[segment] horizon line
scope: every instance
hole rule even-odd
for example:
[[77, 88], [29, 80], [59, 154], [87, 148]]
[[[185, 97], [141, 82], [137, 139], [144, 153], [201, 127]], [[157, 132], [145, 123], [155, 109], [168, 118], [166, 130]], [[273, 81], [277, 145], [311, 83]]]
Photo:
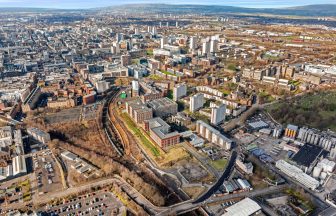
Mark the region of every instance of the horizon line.
[[320, 5], [335, 5], [336, 7], [336, 3], [316, 4], [305, 4], [293, 6], [265, 7], [255, 7], [241, 6], [237, 6], [221, 4], [209, 4], [195, 3], [191, 4], [175, 3], [127, 3], [123, 4], [117, 4], [105, 6], [92, 7], [82, 8], [78, 7], [78, 8], [48, 7], [40, 7], [22, 6], [18, 7], [14, 6], [0, 6], [0, 9], [38, 9], [59, 10], [90, 10], [104, 8], [112, 7], [116, 6], [116, 7], [120, 6], [135, 5], [173, 5], [198, 6], [216, 6], [231, 7], [236, 8], [257, 9], [285, 9], [299, 7], [311, 6]]

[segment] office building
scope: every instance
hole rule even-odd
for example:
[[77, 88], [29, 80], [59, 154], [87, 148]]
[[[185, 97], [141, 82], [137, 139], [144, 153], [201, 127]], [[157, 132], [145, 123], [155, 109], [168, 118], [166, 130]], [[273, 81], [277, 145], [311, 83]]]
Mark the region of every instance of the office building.
[[109, 89], [110, 87], [110, 83], [104, 80], [99, 80], [101, 81], [97, 81], [96, 84], [96, 88], [98, 93], [103, 93]]
[[139, 88], [139, 82], [135, 80], [133, 80], [132, 83], [132, 97], [136, 97], [139, 96], [140, 91], [139, 93], [140, 88], [139, 90], [140, 86]]
[[190, 98], [190, 112], [194, 112], [202, 108], [204, 104], [205, 100], [204, 102], [204, 95], [200, 93], [198, 93], [196, 94], [191, 97]]
[[155, 116], [160, 117], [165, 117], [176, 114], [178, 110], [178, 106], [177, 103], [166, 97], [162, 98], [161, 98], [153, 100], [149, 102], [148, 101], [148, 106], [152, 108], [155, 115]]
[[247, 174], [253, 174], [253, 164], [251, 162], [245, 163], [244, 162], [241, 158], [240, 158], [236, 160], [236, 164], [239, 169]]
[[208, 141], [221, 146], [226, 150], [230, 150], [233, 144], [233, 141], [222, 134], [220, 132], [204, 122], [200, 120], [199, 119], [196, 123], [196, 129], [197, 133], [201, 135], [204, 138], [208, 140]]
[[153, 118], [153, 113], [152, 109], [148, 108], [140, 99], [135, 99], [137, 100], [127, 101], [126, 104], [126, 111], [130, 116], [137, 124], [141, 124], [142, 123], [146, 120]]
[[221, 104], [217, 106], [210, 108], [212, 109], [211, 112], [211, 124], [216, 125], [220, 124], [221, 123], [225, 120], [226, 106], [225, 104]]
[[157, 117], [146, 121], [145, 120], [143, 125], [145, 130], [150, 132], [150, 136], [161, 148], [165, 148], [173, 146], [179, 143], [180, 141], [180, 134], [177, 132], [172, 132], [170, 131], [171, 129], [169, 125], [164, 121], [161, 118]]
[[174, 89], [173, 90], [173, 100], [176, 101], [183, 97], [187, 95], [187, 85], [183, 83], [184, 84], [179, 84], [175, 85]]

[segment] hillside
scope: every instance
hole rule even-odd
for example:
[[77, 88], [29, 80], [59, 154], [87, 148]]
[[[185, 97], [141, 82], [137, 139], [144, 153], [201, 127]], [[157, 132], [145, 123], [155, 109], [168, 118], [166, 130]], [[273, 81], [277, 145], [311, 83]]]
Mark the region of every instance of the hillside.
[[302, 126], [307, 126], [324, 130], [330, 129], [336, 132], [336, 91], [331, 91], [329, 92], [309, 93], [309, 94], [293, 99], [275, 104], [267, 108], [267, 110], [272, 116], [275, 119], [280, 123], [285, 125], [290, 123], [295, 125]]
[[89, 11], [93, 12], [102, 10], [105, 11], [126, 12], [129, 13], [135, 12], [140, 13], [170, 13], [174, 14], [191, 13], [222, 14], [229, 13], [260, 14], [284, 15], [301, 16], [336, 16], [336, 4], [327, 4], [309, 5], [296, 7], [282, 8], [249, 8], [228, 6], [212, 5], [193, 5], [183, 4], [179, 5], [165, 4], [126, 4], [124, 5], [106, 7], [94, 8], [87, 10], [74, 10], [39, 8], [22, 8], [18, 7], [12, 8], [0, 8], [0, 12], [38, 12], [43, 13], [65, 11]]
[[277, 15], [284, 15], [307, 16], [336, 16], [336, 4], [332, 4], [310, 5], [297, 7], [283, 8], [248, 8], [228, 6], [210, 5], [180, 5], [158, 4], [130, 4], [128, 5], [124, 5], [104, 8], [104, 10], [108, 9], [109, 10], [116, 11], [133, 12], [144, 13], [149, 11], [152, 13], [165, 13], [180, 14], [181, 12], [188, 13], [203, 13], [212, 14], [235, 13], [241, 13], [254, 14], [263, 13]]

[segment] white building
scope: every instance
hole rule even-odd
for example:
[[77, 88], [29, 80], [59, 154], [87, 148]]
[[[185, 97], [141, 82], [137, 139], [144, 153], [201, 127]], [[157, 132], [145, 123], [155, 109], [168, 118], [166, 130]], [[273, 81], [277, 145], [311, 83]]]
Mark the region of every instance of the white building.
[[32, 137], [36, 140], [44, 144], [45, 144], [51, 140], [50, 138], [50, 134], [41, 130], [37, 128], [28, 128], [27, 131], [28, 135]]
[[13, 140], [13, 132], [10, 126], [4, 126], [6, 127], [1, 127], [0, 130], [0, 147], [6, 147], [12, 144]]
[[256, 214], [256, 213], [261, 211], [261, 207], [256, 202], [249, 198], [245, 198], [237, 203], [225, 209], [226, 213], [225, 213], [221, 216], [248, 216]]
[[190, 98], [190, 112], [194, 112], [198, 110], [203, 107], [204, 103], [204, 95], [200, 93], [199, 93], [197, 94], [196, 94], [191, 97]]
[[179, 84], [174, 87], [173, 92], [173, 100], [176, 101], [183, 97], [187, 95], [187, 85], [183, 83], [184, 84]]
[[15, 176], [19, 175], [23, 175], [27, 173], [27, 170], [25, 158], [24, 156], [18, 156], [14, 157], [12, 161], [13, 167], [13, 175]]
[[196, 48], [196, 46], [197, 38], [193, 36], [190, 38], [190, 46], [189, 44], [190, 50], [195, 50]]
[[231, 149], [233, 142], [233, 141], [222, 134], [220, 132], [204, 122], [200, 120], [199, 119], [196, 123], [196, 130], [198, 134], [209, 141], [213, 143], [221, 146], [225, 148], [223, 149], [229, 150]]
[[162, 37], [160, 43], [161, 41], [161, 49], [165, 48], [164, 47], [164, 44], [165, 46], [168, 42], [168, 41], [167, 37], [163, 36]]
[[203, 41], [202, 48], [202, 54], [204, 55], [208, 55], [210, 52], [210, 45], [209, 41], [205, 41], [204, 43]]
[[213, 107], [212, 106], [211, 117], [211, 124], [216, 125], [217, 125], [221, 123], [225, 120], [226, 106], [225, 104], [220, 104], [219, 106]]
[[276, 167], [282, 171], [284, 173], [295, 180], [303, 185], [308, 188], [313, 190], [317, 188], [319, 185], [319, 181], [318, 181], [312, 177], [303, 172], [301, 169], [295, 166], [290, 164], [283, 160], [278, 160], [276, 163]]
[[109, 89], [110, 87], [110, 83], [104, 80], [99, 80], [101, 81], [97, 81], [96, 84], [96, 88], [98, 93], [102, 93]]
[[213, 53], [217, 52], [218, 50], [218, 40], [211, 40], [210, 45], [210, 52]]

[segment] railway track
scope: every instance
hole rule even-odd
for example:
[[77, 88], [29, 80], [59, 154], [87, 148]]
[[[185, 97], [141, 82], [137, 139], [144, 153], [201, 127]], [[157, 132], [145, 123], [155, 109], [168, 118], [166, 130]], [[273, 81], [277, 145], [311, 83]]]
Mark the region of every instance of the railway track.
[[120, 134], [119, 136], [118, 132], [113, 124], [111, 124], [110, 113], [111, 113], [109, 108], [111, 103], [119, 93], [119, 89], [118, 88], [114, 88], [108, 95], [105, 102], [103, 106], [102, 115], [103, 130], [108, 140], [114, 149], [115, 149], [119, 156], [123, 156], [125, 153], [124, 147], [120, 139], [119, 140]]

